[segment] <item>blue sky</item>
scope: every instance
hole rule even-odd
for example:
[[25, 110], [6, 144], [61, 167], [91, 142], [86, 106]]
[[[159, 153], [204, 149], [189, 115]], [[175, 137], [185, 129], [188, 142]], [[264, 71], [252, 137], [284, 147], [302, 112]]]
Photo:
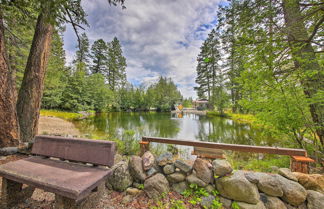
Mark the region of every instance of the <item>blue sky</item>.
[[[194, 90], [196, 73], [195, 68], [197, 63], [196, 60], [201, 44], [216, 23], [217, 6], [220, 0], [125, 0], [126, 9], [122, 10], [120, 6], [117, 7], [109, 6], [106, 0], [83, 1], [83, 6], [88, 16], [89, 27], [85, 29], [91, 43], [100, 38], [106, 41], [111, 41], [115, 35], [121, 42], [124, 55], [127, 60], [127, 78], [129, 82], [138, 85], [142, 83], [148, 84], [156, 81], [160, 75], [170, 77], [174, 80], [181, 92], [186, 97], [192, 96], [196, 97]], [[64, 43], [68, 62], [72, 61], [76, 48], [76, 36], [69, 25], [64, 35]]]

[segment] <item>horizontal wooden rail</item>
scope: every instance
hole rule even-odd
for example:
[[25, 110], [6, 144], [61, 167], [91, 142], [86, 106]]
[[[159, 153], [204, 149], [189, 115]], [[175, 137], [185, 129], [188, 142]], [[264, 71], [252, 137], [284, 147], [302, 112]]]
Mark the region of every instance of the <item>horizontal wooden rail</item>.
[[167, 138], [147, 137], [145, 136], [141, 138], [143, 142], [153, 142], [169, 144], [181, 145], [190, 146], [200, 147], [211, 148], [219, 149], [236, 151], [245, 152], [264, 153], [273, 154], [283, 155], [294, 156], [307, 156], [307, 154], [306, 150], [300, 149], [273, 147], [259, 146], [243, 145], [233, 144], [217, 143], [198, 141], [193, 141], [174, 139]]

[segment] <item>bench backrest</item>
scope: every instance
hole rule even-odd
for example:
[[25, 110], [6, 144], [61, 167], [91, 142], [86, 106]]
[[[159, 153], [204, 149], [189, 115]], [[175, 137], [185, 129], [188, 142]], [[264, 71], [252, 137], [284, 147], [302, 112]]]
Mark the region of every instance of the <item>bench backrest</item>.
[[114, 157], [116, 149], [114, 142], [107, 141], [101, 140], [94, 140], [75, 138], [69, 138], [53, 136], [48, 136], [40, 135], [35, 137], [35, 140], [32, 149], [32, 153], [37, 155], [60, 158], [62, 159], [75, 161], [79, 162], [90, 163], [97, 165], [103, 165], [111, 167], [114, 163]]

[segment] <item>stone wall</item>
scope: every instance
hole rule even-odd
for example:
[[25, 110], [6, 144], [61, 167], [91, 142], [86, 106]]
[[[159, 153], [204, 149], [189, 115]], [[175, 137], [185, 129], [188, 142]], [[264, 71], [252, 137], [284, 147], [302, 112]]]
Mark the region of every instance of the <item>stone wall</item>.
[[219, 198], [224, 208], [230, 208], [234, 200], [241, 209], [308, 209], [324, 209], [324, 176], [317, 174], [310, 175], [299, 173], [292, 173], [288, 168], [280, 168], [277, 173], [266, 173], [246, 171], [233, 171], [232, 167], [227, 161], [222, 159], [210, 160], [198, 158], [194, 161], [185, 161], [180, 159], [176, 159], [172, 154], [168, 152], [156, 157], [151, 152], [147, 152], [141, 157], [132, 155], [129, 159], [119, 156], [116, 163], [112, 169], [112, 173], [107, 182], [107, 187], [117, 191], [123, 191], [127, 190], [129, 194], [136, 193], [136, 188], [143, 189], [150, 198], [159, 198], [161, 194], [169, 192], [171, 190], [181, 193], [187, 189], [190, 184], [195, 184], [206, 189], [211, 194], [202, 201], [207, 204], [215, 198], [211, 192], [216, 189], [219, 193]]

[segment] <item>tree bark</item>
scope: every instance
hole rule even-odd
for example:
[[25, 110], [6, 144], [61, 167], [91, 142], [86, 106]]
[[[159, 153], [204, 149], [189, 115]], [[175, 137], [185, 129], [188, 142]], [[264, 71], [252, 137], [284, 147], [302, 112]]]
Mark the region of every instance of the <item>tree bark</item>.
[[8, 60], [7, 52], [5, 46], [4, 27], [3, 22], [3, 18], [1, 8], [0, 11], [0, 147], [10, 146], [14, 146], [18, 145], [19, 141], [19, 128], [17, 119], [16, 104], [14, 82], [12, 78], [10, 67]]
[[324, 82], [323, 70], [319, 64], [315, 54], [312, 46], [309, 40], [309, 35], [307, 34], [307, 30], [303, 21], [302, 20], [302, 16], [299, 5], [299, 0], [283, 0], [283, 5], [284, 15], [288, 40], [294, 62], [295, 68], [300, 70], [305, 73], [300, 79], [301, 84], [303, 87], [304, 93], [306, 97], [310, 102], [309, 107], [313, 122], [314, 121], [316, 132], [323, 147], [324, 145], [324, 106], [320, 102], [312, 101], [320, 92], [324, 92]]
[[44, 84], [44, 79], [49, 56], [52, 37], [53, 31], [53, 25], [49, 22], [47, 18], [50, 14], [50, 8], [45, 6], [42, 10], [38, 17], [34, 35], [31, 48], [27, 62], [23, 79], [21, 87], [18, 95], [17, 110], [20, 128], [21, 141], [28, 142], [32, 140], [37, 133], [38, 129], [38, 124], [40, 107]]

